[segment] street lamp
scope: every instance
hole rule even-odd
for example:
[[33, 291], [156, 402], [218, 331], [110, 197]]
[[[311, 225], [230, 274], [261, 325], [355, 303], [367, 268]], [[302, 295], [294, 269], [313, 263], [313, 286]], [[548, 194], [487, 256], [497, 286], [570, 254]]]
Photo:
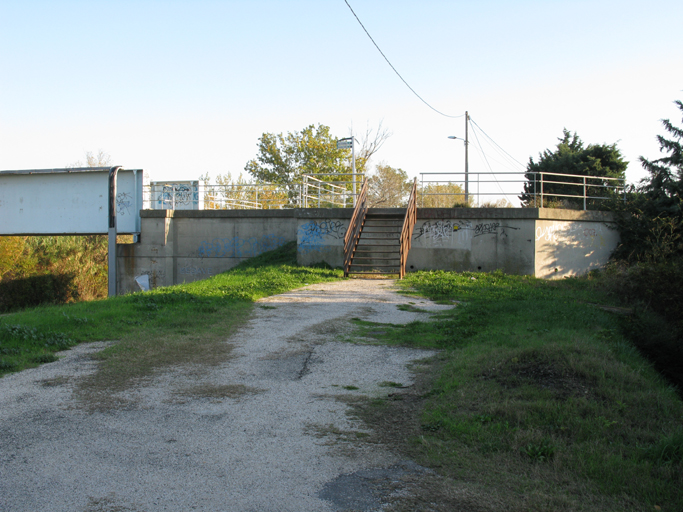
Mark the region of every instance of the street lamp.
[[468, 132], [469, 116], [467, 110], [465, 113], [465, 139], [460, 138], [455, 136], [449, 136], [448, 139], [458, 139], [464, 141], [465, 149], [465, 204], [469, 206], [469, 190], [468, 167], [468, 147], [469, 143], [468, 138]]

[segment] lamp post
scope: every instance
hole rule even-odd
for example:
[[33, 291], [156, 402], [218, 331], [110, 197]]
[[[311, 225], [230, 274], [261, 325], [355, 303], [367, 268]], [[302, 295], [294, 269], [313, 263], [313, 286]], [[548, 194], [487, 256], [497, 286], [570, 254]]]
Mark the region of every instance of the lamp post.
[[448, 139], [458, 139], [464, 141], [465, 149], [465, 204], [468, 205], [469, 203], [469, 190], [468, 167], [468, 147], [469, 143], [468, 138], [468, 132], [469, 116], [467, 110], [465, 113], [465, 139], [460, 138], [455, 136], [449, 136]]

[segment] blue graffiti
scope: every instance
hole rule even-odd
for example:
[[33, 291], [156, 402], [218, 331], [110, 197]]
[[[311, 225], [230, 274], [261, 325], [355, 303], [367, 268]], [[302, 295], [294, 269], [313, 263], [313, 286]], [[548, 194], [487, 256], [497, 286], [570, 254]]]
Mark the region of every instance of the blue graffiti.
[[344, 225], [341, 221], [332, 221], [327, 219], [320, 222], [314, 221], [310, 221], [300, 226], [298, 230], [298, 251], [305, 253], [313, 251], [328, 252], [333, 248], [325, 243], [325, 239], [343, 239], [346, 231]]
[[211, 241], [203, 241], [198, 248], [198, 254], [200, 258], [209, 257], [254, 257], [264, 252], [276, 249], [283, 245], [288, 241], [283, 237], [270, 234], [259, 237], [243, 238], [237, 237], [220, 239], [216, 238]]

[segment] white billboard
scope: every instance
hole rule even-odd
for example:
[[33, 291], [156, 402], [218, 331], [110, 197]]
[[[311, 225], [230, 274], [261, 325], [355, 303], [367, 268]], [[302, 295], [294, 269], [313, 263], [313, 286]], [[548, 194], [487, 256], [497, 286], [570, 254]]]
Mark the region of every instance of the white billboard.
[[[0, 235], [76, 235], [109, 233], [109, 182], [110, 168], [51, 169], [43, 170], [0, 171]], [[116, 195], [115, 202], [116, 206], [117, 232], [124, 234], [140, 233], [140, 219], [139, 212], [142, 207], [142, 170], [119, 169], [117, 174]]]

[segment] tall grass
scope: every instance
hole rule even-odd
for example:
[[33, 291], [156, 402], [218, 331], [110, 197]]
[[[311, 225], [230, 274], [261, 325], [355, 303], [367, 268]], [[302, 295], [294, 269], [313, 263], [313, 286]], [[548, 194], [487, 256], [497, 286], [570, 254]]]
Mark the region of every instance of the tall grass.
[[[411, 455], [459, 481], [476, 482], [509, 495], [510, 510], [655, 510], [683, 510], [683, 402], [621, 333], [624, 317], [599, 307], [612, 302], [593, 281], [581, 279], [547, 282], [528, 277], [477, 273], [421, 272], [408, 275], [403, 283], [422, 295], [454, 304], [455, 308], [428, 321], [382, 329], [359, 322], [361, 332], [385, 342], [442, 349], [418, 412], [420, 430], [412, 432]], [[410, 422], [403, 409], [400, 424]]]

